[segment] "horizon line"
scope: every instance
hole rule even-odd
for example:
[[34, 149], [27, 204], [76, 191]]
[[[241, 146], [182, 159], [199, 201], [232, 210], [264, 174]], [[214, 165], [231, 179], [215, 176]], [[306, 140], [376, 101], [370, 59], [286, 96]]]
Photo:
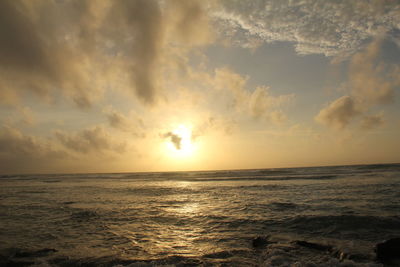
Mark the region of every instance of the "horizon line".
[[221, 169], [213, 169], [193, 170], [159, 171], [135, 171], [131, 172], [127, 171], [115, 172], [77, 172], [43, 173], [0, 173], [0, 178], [3, 178], [5, 176], [30, 175], [68, 175], [91, 174], [91, 175], [98, 174], [123, 174], [146, 173], [172, 173], [195, 172], [212, 172], [235, 171], [247, 171], [256, 170], [279, 169], [289, 169], [312, 168], [337, 167], [363, 166], [374, 165], [395, 165], [400, 164], [400, 162], [382, 162], [378, 163], [367, 163], [345, 164], [321, 165], [302, 166], [282, 167], [271, 167], [255, 168]]

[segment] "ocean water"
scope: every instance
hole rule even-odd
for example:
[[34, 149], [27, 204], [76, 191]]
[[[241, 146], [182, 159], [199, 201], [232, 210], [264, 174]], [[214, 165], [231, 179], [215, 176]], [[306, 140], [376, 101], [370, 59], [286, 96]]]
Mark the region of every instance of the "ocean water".
[[[375, 260], [374, 246], [384, 240], [400, 236], [400, 164], [301, 168], [222, 171], [148, 173], [28, 175], [0, 175], [0, 265], [19, 266], [384, 266]], [[253, 249], [252, 240], [259, 236], [268, 236], [269, 245]], [[329, 250], [310, 248], [295, 242], [304, 241], [330, 247]]]

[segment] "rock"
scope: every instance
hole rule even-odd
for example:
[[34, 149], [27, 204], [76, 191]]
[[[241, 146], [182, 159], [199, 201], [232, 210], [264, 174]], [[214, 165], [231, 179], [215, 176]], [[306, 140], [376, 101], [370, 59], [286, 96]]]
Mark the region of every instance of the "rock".
[[328, 245], [324, 245], [316, 243], [314, 243], [306, 241], [297, 240], [297, 241], [293, 242], [297, 245], [304, 247], [321, 251], [332, 251], [333, 247]]
[[33, 257], [41, 257], [46, 256], [52, 253], [57, 252], [57, 251], [58, 250], [49, 248], [45, 248], [40, 250], [34, 251], [17, 251], [14, 256], [14, 257], [18, 258]]
[[31, 266], [35, 264], [35, 262], [33, 261], [27, 261], [21, 260], [17, 261], [13, 260], [8, 260], [10, 261], [5, 262], [3, 266], [2, 264], [1, 266], [14, 267], [18, 267]]
[[367, 261], [372, 259], [367, 255], [366, 255], [359, 253], [353, 253], [346, 251], [338, 249], [336, 250], [332, 250], [332, 256], [336, 257], [337, 258], [341, 261], [348, 260], [357, 261]]
[[400, 238], [394, 238], [383, 242], [376, 245], [375, 249], [377, 260], [383, 263], [392, 261], [396, 259], [400, 259]]
[[271, 241], [270, 243], [269, 236], [264, 236], [266, 237], [260, 236], [252, 240], [252, 246], [255, 248], [263, 248], [272, 243]]

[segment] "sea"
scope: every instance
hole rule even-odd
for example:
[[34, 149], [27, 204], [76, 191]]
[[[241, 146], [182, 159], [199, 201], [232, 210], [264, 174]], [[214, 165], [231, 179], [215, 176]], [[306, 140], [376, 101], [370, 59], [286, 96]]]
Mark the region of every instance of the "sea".
[[131, 173], [0, 175], [0, 266], [247, 266], [387, 266], [377, 260], [374, 249], [377, 243], [400, 236], [400, 164], [369, 165], [214, 171]]

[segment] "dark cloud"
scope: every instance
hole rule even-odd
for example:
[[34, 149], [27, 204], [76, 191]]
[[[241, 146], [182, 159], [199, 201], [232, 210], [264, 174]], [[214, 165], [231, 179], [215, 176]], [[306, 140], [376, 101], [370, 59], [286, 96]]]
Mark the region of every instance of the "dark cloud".
[[[55, 69], [54, 58], [50, 57], [48, 50], [50, 49], [43, 38], [38, 32], [33, 20], [29, 15], [27, 8], [22, 3], [24, 2], [18, 1], [1, 1], [0, 6], [0, 73], [2, 80], [2, 88], [6, 87], [6, 81], [15, 78], [20, 75], [25, 75], [26, 79], [31, 79], [38, 76], [46, 76], [52, 79], [57, 79]], [[45, 93], [45, 89], [41, 86], [37, 86], [37, 83], [33, 83], [29, 88], [41, 94]], [[20, 79], [24, 79], [24, 77], [17, 77]]]
[[110, 159], [126, 151], [126, 144], [113, 138], [102, 127], [98, 126], [73, 133], [69, 133], [60, 131], [55, 132], [55, 138], [44, 138], [28, 135], [15, 128], [7, 127], [0, 128], [0, 173], [26, 173], [39, 172], [45, 170], [45, 172], [54, 172], [65, 171], [68, 165], [70, 171], [80, 167], [90, 168], [91, 165], [96, 167], [98, 160]]
[[132, 127], [127, 117], [122, 114], [112, 109], [109, 109], [105, 111], [106, 116], [110, 126], [114, 128], [118, 129], [122, 131], [130, 131]]
[[[17, 91], [16, 95], [32, 92], [47, 99], [53, 99], [55, 94], [60, 94], [71, 99], [81, 108], [89, 108], [95, 100], [101, 96], [107, 85], [115, 83], [125, 88], [132, 88], [136, 96], [144, 103], [153, 104], [158, 97], [160, 80], [162, 76], [162, 68], [166, 63], [164, 56], [170, 41], [193, 45], [205, 43], [199, 36], [208, 35], [202, 33], [208, 24], [207, 15], [200, 1], [167, 1], [163, 4], [155, 0], [138, 0], [100, 1], [80, 0], [58, 1], [38, 1], [4, 0], [0, 4], [0, 96], [5, 96], [8, 102], [13, 99], [10, 89]], [[192, 39], [197, 42], [187, 42]], [[169, 35], [168, 42], [165, 35]]]
[[3, 154], [20, 155], [22, 154], [29, 155], [42, 154], [45, 150], [44, 146], [36, 139], [32, 137], [24, 135], [19, 131], [15, 129], [6, 127], [1, 129], [0, 142], [0, 150]]
[[121, 52], [126, 56], [125, 67], [128, 71], [128, 75], [137, 96], [144, 102], [150, 104], [154, 103], [157, 99], [160, 88], [160, 81], [162, 73], [162, 67], [165, 62], [165, 55], [168, 48], [169, 42], [178, 43], [185, 45], [198, 45], [206, 43], [209, 39], [210, 33], [208, 26], [208, 17], [201, 1], [174, 1], [176, 0], [165, 1], [162, 8], [159, 1], [151, 0], [122, 0], [120, 1], [113, 1], [109, 14], [106, 20], [104, 32], [106, 36], [117, 42], [125, 42], [125, 40], [133, 40], [125, 43]]
[[58, 160], [62, 160], [68, 157], [68, 154], [61, 150], [56, 149], [53, 145], [45, 140], [35, 137], [23, 134], [19, 130], [8, 127], [2, 127], [0, 130], [0, 173], [6, 173], [10, 172], [17, 173], [36, 171], [42, 167], [48, 171], [54, 170], [53, 168]]
[[[53, 91], [69, 97], [81, 108], [89, 107], [96, 95], [92, 92], [99, 90], [93, 84], [86, 72], [86, 68], [89, 61], [94, 61], [89, 51], [93, 51], [94, 44], [90, 43], [88, 35], [82, 36], [72, 31], [80, 28], [79, 32], [84, 31], [88, 28], [82, 18], [90, 15], [85, 1], [77, 5], [75, 1], [71, 1], [66, 4], [48, 2], [10, 1], [6, 0], [0, 2], [0, 77], [2, 81], [0, 90], [6, 90], [10, 88], [18, 93], [33, 92], [37, 95], [48, 99], [53, 97]], [[92, 50], [83, 50], [81, 45], [73, 44], [74, 42], [91, 46]], [[69, 40], [76, 34], [75, 40]], [[72, 30], [66, 34], [65, 29]]]
[[159, 67], [161, 52], [163, 45], [164, 39], [164, 23], [159, 3], [158, 1], [148, 0], [137, 0], [133, 1], [127, 0], [113, 1], [111, 9], [106, 21], [106, 34], [113, 39], [123, 41], [127, 39], [133, 39], [133, 41], [128, 43], [125, 51], [128, 61], [126, 62], [134, 89], [138, 97], [146, 103], [154, 103], [157, 87], [156, 82], [158, 78], [156, 74]]
[[20, 69], [27, 72], [44, 72], [49, 75], [53, 75], [52, 64], [47, 52], [48, 48], [43, 38], [38, 33], [31, 18], [28, 17], [28, 10], [23, 6], [21, 1], [0, 1], [0, 63], [3, 68], [6, 66], [11, 69]]
[[380, 113], [380, 114], [365, 116], [363, 118], [360, 125], [361, 129], [366, 130], [370, 130], [379, 127], [384, 124], [385, 120], [384, 119], [383, 113]]
[[345, 128], [354, 117], [360, 114], [360, 112], [357, 108], [354, 99], [349, 96], [343, 96], [329, 104], [328, 106], [321, 110], [315, 119], [319, 122], [326, 125], [334, 128], [341, 129]]
[[[13, 88], [21, 93], [22, 91], [35, 92], [38, 96], [52, 97], [55, 89], [60, 93], [69, 97], [81, 108], [88, 108], [99, 94], [100, 86], [96, 82], [98, 78], [103, 76], [108, 70], [100, 69], [107, 60], [107, 56], [104, 52], [105, 43], [109, 40], [110, 35], [105, 35], [103, 31], [104, 26], [108, 23], [114, 31], [125, 31], [125, 38], [135, 36], [134, 51], [128, 52], [127, 62], [131, 63], [129, 73], [133, 78], [134, 84], [139, 97], [148, 102], [153, 101], [154, 87], [153, 69], [156, 69], [155, 60], [158, 56], [158, 40], [159, 23], [157, 5], [156, 1], [120, 1], [112, 2], [113, 18], [105, 19], [104, 13], [108, 13], [109, 8], [105, 7], [100, 8], [101, 4], [85, 0], [80, 1], [46, 2], [29, 2], [16, 0], [10, 1], [6, 0], [0, 2], [0, 77], [3, 83], [0, 89]], [[119, 40], [112, 40], [117, 44]]]
[[107, 119], [110, 126], [121, 131], [130, 133], [137, 137], [145, 137], [144, 130], [144, 125], [143, 121], [140, 117], [133, 113], [134, 114], [131, 113], [129, 117], [128, 117], [122, 113], [115, 110], [111, 107], [109, 107], [104, 110]]
[[168, 0], [166, 7], [168, 15], [171, 21], [170, 30], [174, 31], [174, 41], [178, 40], [185, 45], [196, 45], [207, 44], [213, 40], [213, 35], [209, 25], [209, 17], [207, 13], [207, 8], [210, 9], [213, 5], [213, 1], [189, 0], [191, 1], [172, 0]]
[[169, 138], [170, 140], [177, 150], [180, 150], [181, 148], [181, 146], [182, 138], [178, 135], [172, 132], [169, 132], [162, 135], [163, 138]]
[[87, 154], [93, 152], [112, 152], [121, 153], [125, 151], [125, 143], [116, 141], [100, 126], [97, 126], [92, 128], [86, 129], [76, 133], [67, 133], [60, 131], [56, 131], [55, 134], [56, 139], [66, 148], [72, 151], [80, 153]]

